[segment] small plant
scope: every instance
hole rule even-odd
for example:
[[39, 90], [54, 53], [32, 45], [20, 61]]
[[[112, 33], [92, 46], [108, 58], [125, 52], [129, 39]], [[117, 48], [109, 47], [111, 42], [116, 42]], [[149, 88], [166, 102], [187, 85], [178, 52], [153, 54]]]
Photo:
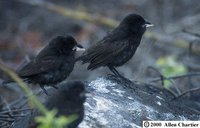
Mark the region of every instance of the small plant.
[[[157, 60], [156, 64], [159, 68], [163, 76], [164, 75], [166, 77], [178, 75], [183, 74], [187, 72], [187, 69], [182, 63], [178, 62], [175, 56], [168, 56], [166, 57], [161, 57]], [[171, 85], [170, 81], [168, 80], [164, 80], [164, 86], [167, 88], [169, 88]]]
[[56, 118], [56, 115], [57, 111], [55, 110], [53, 110], [48, 112], [43, 116], [39, 116], [35, 118], [37, 119], [35, 119], [38, 124], [39, 122], [39, 124], [38, 128], [63, 128], [68, 124], [69, 124], [74, 121], [77, 117], [74, 115], [68, 117], [62, 116], [61, 116], [58, 118]]

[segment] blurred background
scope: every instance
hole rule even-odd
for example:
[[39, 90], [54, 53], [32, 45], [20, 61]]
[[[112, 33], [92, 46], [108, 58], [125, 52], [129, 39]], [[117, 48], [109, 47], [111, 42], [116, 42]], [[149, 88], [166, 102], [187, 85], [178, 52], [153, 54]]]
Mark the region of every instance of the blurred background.
[[[138, 13], [153, 23], [155, 26], [147, 30], [135, 55], [126, 65], [118, 68], [121, 73], [128, 78], [135, 81], [148, 82], [155, 79], [162, 75], [166, 77], [186, 74], [189, 72], [200, 72], [200, 38], [198, 34], [200, 34], [200, 7], [199, 0], [192, 0], [194, 1], [184, 0], [179, 1], [171, 0], [103, 0], [33, 0], [29, 1], [25, 0], [0, 0], [0, 60], [11, 69], [16, 70], [18, 66], [28, 58], [32, 58], [54, 37], [60, 35], [73, 35], [77, 41], [87, 48], [101, 40], [106, 34], [114, 28], [115, 24], [121, 21], [124, 17], [130, 13]], [[92, 80], [99, 76], [103, 76], [111, 72], [106, 67], [91, 71], [86, 70], [87, 64], [82, 65], [78, 62], [75, 67], [73, 72], [67, 80]], [[188, 89], [199, 87], [200, 80], [199, 76], [193, 76], [176, 79], [172, 82], [166, 81], [165, 85], [168, 89], [175, 85], [182, 92]], [[74, 17], [74, 15], [85, 13], [84, 14], [92, 19], [102, 19], [106, 17], [117, 22], [112, 22], [109, 24], [95, 20], [87, 20], [83, 17]], [[5, 74], [0, 71], [0, 79], [2, 80], [6, 78]], [[200, 97], [195, 95], [194, 98]], [[77, 56], [81, 54], [82, 53], [78, 53]], [[1, 88], [0, 92], [3, 92]]]

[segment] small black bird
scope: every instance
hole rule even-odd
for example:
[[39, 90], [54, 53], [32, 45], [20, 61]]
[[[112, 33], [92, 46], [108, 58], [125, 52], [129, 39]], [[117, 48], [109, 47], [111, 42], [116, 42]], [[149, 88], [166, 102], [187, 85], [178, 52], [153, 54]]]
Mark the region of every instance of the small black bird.
[[83, 48], [81, 45], [77, 44], [76, 40], [71, 36], [65, 36], [67, 37], [60, 36], [58, 36], [52, 40], [36, 57], [36, 58], [28, 63], [17, 72], [17, 74], [27, 82], [30, 83], [35, 84], [39, 84], [43, 90], [47, 95], [47, 92], [44, 87], [44, 85], [52, 86], [56, 88], [58, 88], [54, 85], [66, 79], [68, 76], [72, 71], [74, 67], [75, 61], [75, 56], [76, 48]]
[[154, 25], [147, 21], [141, 16], [136, 14], [131, 14], [126, 17], [122, 21], [117, 28], [116, 28], [101, 40], [95, 45], [91, 47], [83, 53], [83, 55], [79, 57], [76, 61], [80, 60], [84, 63], [90, 63], [87, 69], [92, 70], [102, 66], [107, 66], [114, 74], [119, 76], [122, 77], [115, 68], [122, 65], [131, 59], [140, 43], [142, 36], [146, 30], [147, 27], [153, 26]]
[[86, 99], [86, 95], [85, 87], [84, 83], [83, 83], [79, 81], [74, 81], [76, 82], [70, 82], [66, 84], [60, 85], [62, 86], [58, 88], [60, 89], [55, 91], [54, 92], [51, 97], [49, 97], [45, 105], [48, 109], [51, 109], [56, 108], [58, 111], [57, 115], [63, 115], [68, 116], [74, 114], [75, 114], [79, 117], [76, 120], [69, 125], [68, 124], [68, 128], [76, 128], [81, 121], [83, 120], [84, 114], [84, 107], [83, 103], [84, 103]]
[[[46, 108], [49, 110], [55, 109], [58, 110], [57, 116], [69, 116], [74, 114], [74, 115], [78, 116], [77, 119], [68, 125], [67, 128], [76, 128], [83, 119], [84, 117], [84, 103], [86, 99], [86, 94], [85, 85], [83, 82], [77, 81], [72, 81], [74, 82], [62, 83], [63, 84], [59, 85], [59, 89], [52, 92], [45, 103]], [[30, 128], [34, 128], [39, 124], [34, 123], [31, 124]], [[33, 121], [32, 119], [31, 121]]]

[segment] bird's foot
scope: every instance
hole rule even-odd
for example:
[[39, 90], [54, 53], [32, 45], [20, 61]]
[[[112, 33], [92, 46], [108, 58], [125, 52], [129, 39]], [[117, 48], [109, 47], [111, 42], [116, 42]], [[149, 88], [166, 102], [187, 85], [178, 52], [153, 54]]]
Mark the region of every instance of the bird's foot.
[[108, 78], [115, 80], [121, 83], [126, 85], [130, 85], [132, 82], [132, 81], [125, 77], [121, 75], [117, 74], [108, 74]]
[[107, 67], [111, 70], [111, 71], [116, 77], [117, 78], [121, 78], [117, 80], [119, 80], [119, 81], [125, 84], [131, 84], [132, 82], [128, 79], [121, 75], [115, 68], [116, 67], [110, 66]]
[[107, 74], [107, 76], [112, 78], [117, 76], [114, 74]]
[[128, 85], [132, 83], [132, 81], [125, 77], [120, 75], [118, 75], [118, 79], [119, 77], [121, 79], [121, 83], [122, 81], [123, 83]]
[[45, 86], [42, 86], [40, 85], [41, 88], [46, 95], [49, 95], [47, 91], [44, 87]]
[[58, 89], [58, 87], [54, 85], [51, 86], [55, 89]]

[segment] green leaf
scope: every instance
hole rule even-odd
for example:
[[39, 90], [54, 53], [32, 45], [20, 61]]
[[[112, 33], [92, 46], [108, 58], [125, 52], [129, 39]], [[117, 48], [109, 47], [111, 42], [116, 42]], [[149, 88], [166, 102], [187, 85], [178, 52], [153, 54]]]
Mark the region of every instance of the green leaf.
[[[187, 69], [182, 63], [178, 62], [175, 56], [169, 56], [165, 57], [161, 57], [157, 60], [156, 64], [159, 68], [162, 74], [166, 77], [178, 75], [183, 74], [187, 72]], [[169, 88], [171, 86], [171, 82], [168, 80], [164, 80], [164, 84], [166, 88]]]
[[72, 115], [67, 117], [63, 116], [57, 117], [56, 116], [57, 111], [55, 110], [54, 110], [47, 112], [44, 116], [40, 116], [36, 117], [36, 122], [40, 124], [39, 125], [38, 128], [63, 128], [72, 122], [76, 119], [77, 119], [77, 116], [76, 115]]

